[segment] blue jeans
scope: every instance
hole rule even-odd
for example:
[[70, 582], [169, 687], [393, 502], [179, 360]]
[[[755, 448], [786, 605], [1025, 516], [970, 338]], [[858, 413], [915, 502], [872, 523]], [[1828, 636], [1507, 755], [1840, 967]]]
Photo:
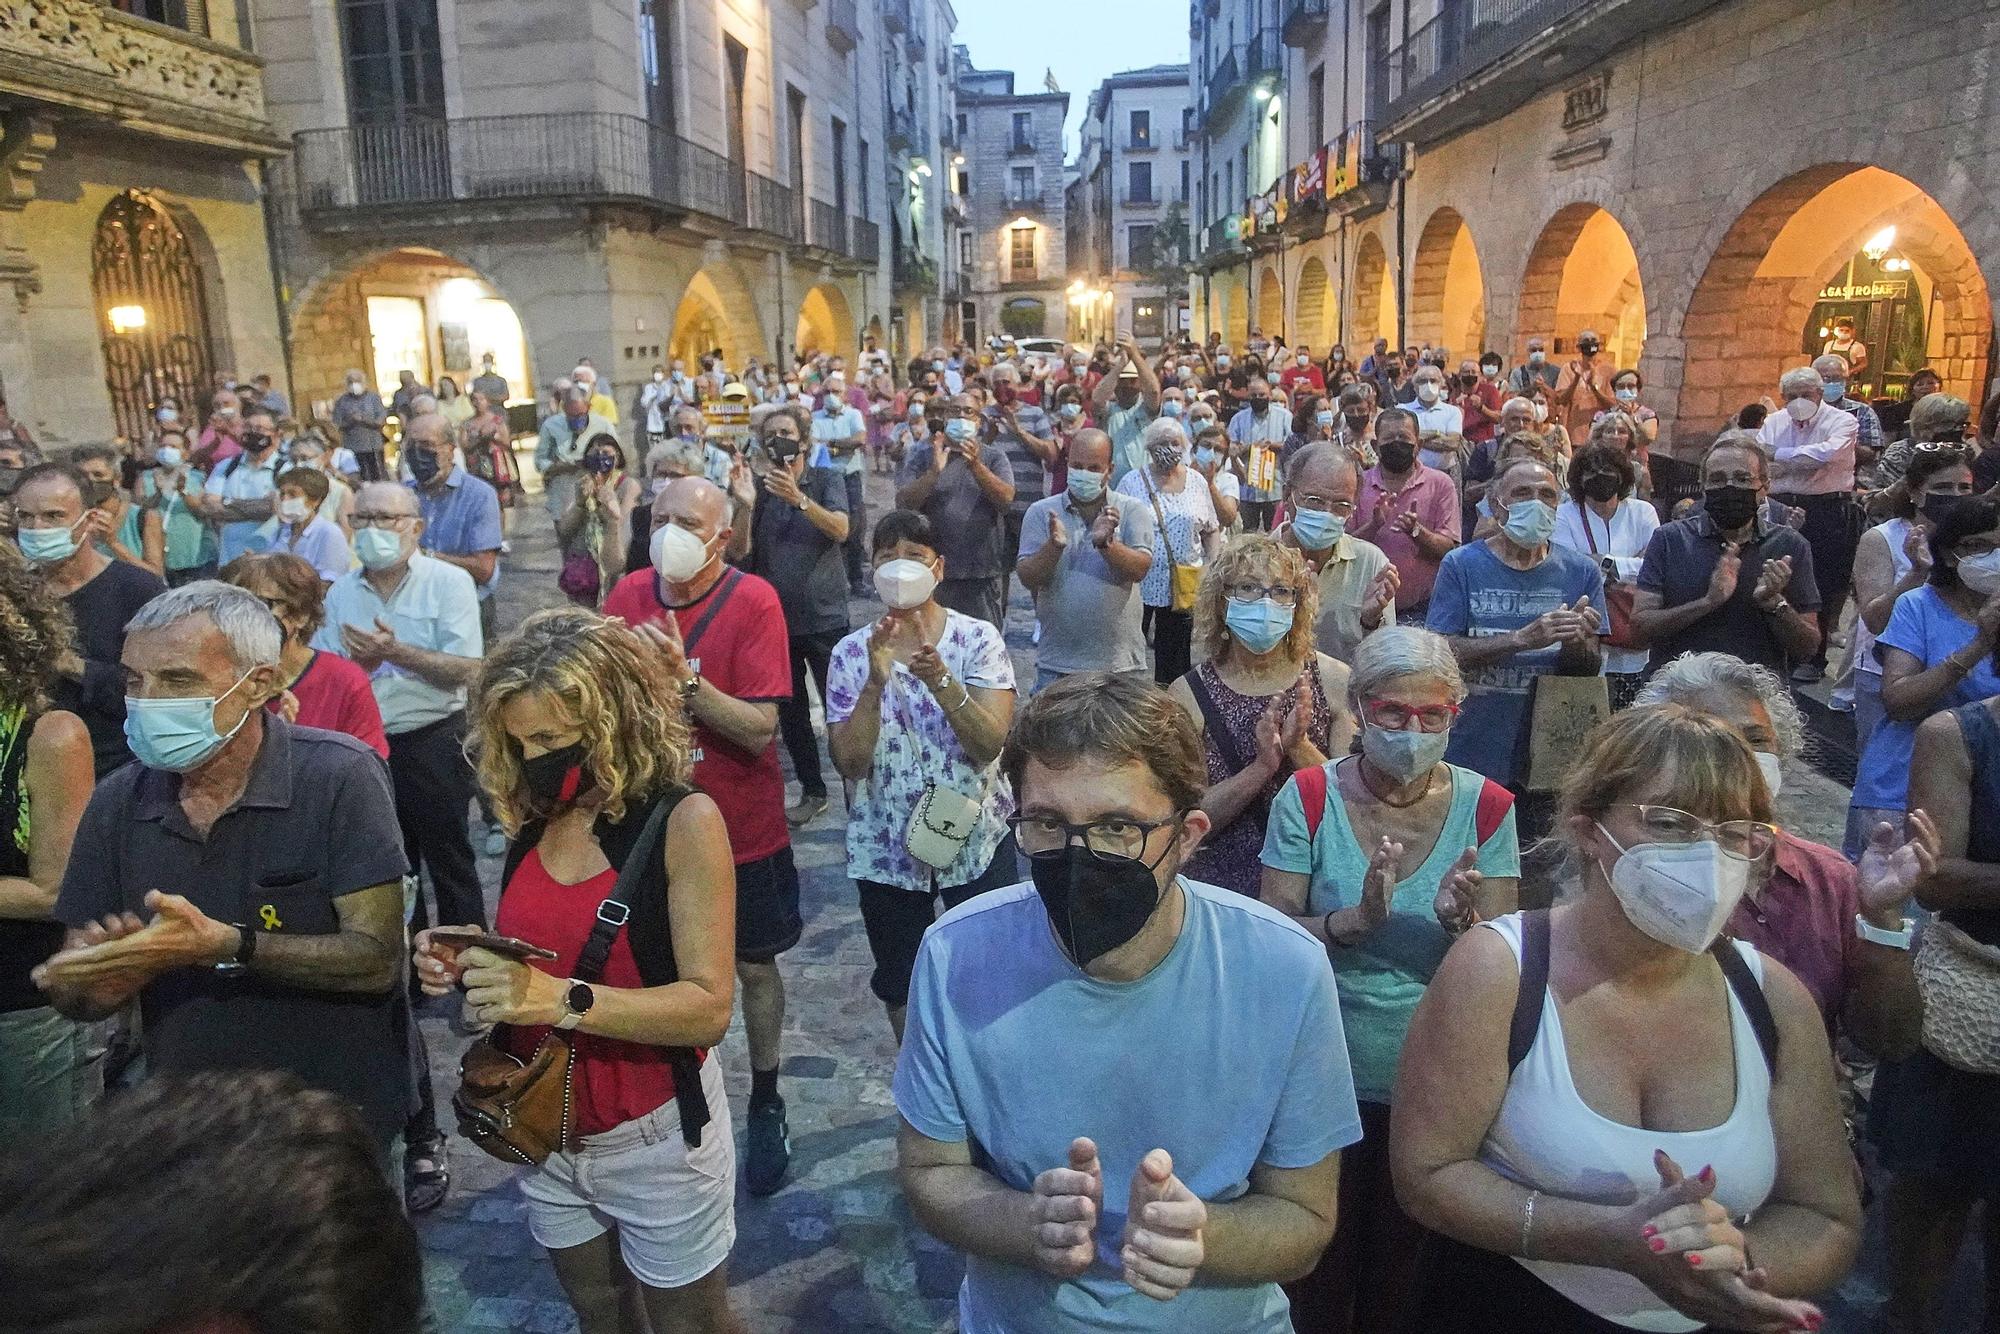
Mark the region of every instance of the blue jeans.
[[0, 1014], [0, 1143], [13, 1143], [25, 1138], [39, 1138], [83, 1118], [100, 1090], [101, 1068], [92, 1047], [90, 1027], [66, 1019], [51, 1008], [42, 1007]]

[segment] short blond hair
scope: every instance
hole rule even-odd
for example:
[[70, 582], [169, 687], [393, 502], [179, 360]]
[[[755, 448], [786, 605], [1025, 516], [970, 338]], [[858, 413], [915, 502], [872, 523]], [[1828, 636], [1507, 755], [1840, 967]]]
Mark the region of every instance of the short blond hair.
[[687, 784], [692, 766], [691, 732], [680, 698], [657, 654], [629, 627], [582, 608], [562, 607], [535, 613], [490, 652], [480, 673], [475, 694], [476, 731], [473, 741], [478, 777], [503, 828], [510, 833], [547, 812], [534, 809], [523, 786], [520, 750], [504, 726], [503, 713], [510, 701], [527, 694], [544, 693], [556, 699], [579, 728], [586, 756], [585, 768], [603, 796], [602, 811], [611, 821], [662, 790]]
[[1293, 624], [1278, 646], [1288, 659], [1304, 663], [1315, 653], [1314, 630], [1318, 613], [1318, 586], [1299, 551], [1264, 534], [1244, 534], [1231, 540], [1205, 570], [1192, 614], [1194, 638], [1208, 658], [1220, 658], [1234, 642], [1226, 623], [1228, 585], [1246, 576], [1261, 578], [1268, 583], [1289, 585], [1297, 592]]
[[1559, 810], [1562, 822], [1579, 815], [1598, 821], [1615, 805], [1630, 801], [1665, 777], [1666, 788], [1656, 801], [1709, 820], [1772, 820], [1772, 801], [1751, 748], [1739, 730], [1715, 716], [1670, 703], [1624, 710], [1596, 728], [1588, 738], [1582, 755], [1560, 789]]

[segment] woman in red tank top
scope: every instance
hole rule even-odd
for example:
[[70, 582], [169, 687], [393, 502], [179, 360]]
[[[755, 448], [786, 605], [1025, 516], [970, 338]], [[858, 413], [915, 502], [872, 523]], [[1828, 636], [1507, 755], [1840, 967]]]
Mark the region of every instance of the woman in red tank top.
[[[415, 959], [426, 990], [438, 994], [462, 984], [470, 1017], [500, 1026], [500, 1044], [524, 1057], [554, 1029], [572, 1043], [571, 1144], [523, 1177], [530, 1230], [548, 1250], [584, 1334], [618, 1330], [621, 1291], [635, 1290], [654, 1328], [729, 1329], [725, 1261], [733, 1239], [733, 1139], [719, 1071], [708, 1050], [723, 1038], [733, 1001], [734, 875], [727, 832], [712, 800], [688, 789], [692, 754], [688, 723], [656, 655], [631, 629], [585, 610], [565, 607], [534, 615], [489, 654], [478, 685], [478, 771], [498, 819], [517, 840], [496, 916], [496, 929], [557, 953], [557, 959], [520, 963], [419, 933]], [[605, 847], [630, 845], [631, 822], [644, 820], [664, 800], [673, 801], [661, 847], [635, 846], [633, 858], [661, 858], [662, 874], [635, 860], [638, 889], [599, 979], [585, 984], [572, 976], [599, 911], [620, 875]], [[680, 1068], [702, 1084], [710, 1118], [697, 1135], [685, 1131], [672, 1061], [690, 1048], [698, 1061]], [[668, 881], [664, 912], [654, 897]], [[648, 987], [646, 977], [678, 979]]]

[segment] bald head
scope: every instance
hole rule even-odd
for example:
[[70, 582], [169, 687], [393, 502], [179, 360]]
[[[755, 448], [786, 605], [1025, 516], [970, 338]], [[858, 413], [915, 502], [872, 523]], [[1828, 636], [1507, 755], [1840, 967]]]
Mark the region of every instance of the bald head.
[[1111, 439], [1105, 431], [1092, 427], [1078, 430], [1071, 437], [1066, 453], [1069, 467], [1106, 474], [1110, 468], [1113, 448]]
[[655, 530], [663, 523], [674, 522], [707, 542], [726, 530], [730, 507], [728, 498], [721, 488], [700, 475], [675, 478], [664, 487], [654, 501], [652, 511]]

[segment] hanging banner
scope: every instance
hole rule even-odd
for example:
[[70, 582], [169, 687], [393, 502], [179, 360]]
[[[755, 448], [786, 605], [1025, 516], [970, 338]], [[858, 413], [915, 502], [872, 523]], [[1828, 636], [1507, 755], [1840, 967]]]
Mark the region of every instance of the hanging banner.
[[1291, 190], [1294, 199], [1301, 203], [1319, 198], [1325, 188], [1328, 153], [1323, 146], [1305, 161], [1294, 168], [1291, 174]]

